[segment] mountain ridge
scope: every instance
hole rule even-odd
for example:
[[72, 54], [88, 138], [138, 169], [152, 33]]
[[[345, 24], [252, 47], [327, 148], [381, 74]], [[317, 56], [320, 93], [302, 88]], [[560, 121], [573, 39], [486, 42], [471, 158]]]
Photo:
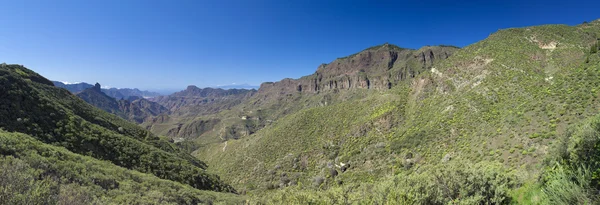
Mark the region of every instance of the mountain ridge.
[[[600, 147], [600, 19], [579, 25], [547, 25], [502, 29], [477, 42], [462, 48], [442, 46], [407, 49], [388, 44], [378, 45], [319, 66], [313, 74], [294, 79], [263, 83], [258, 90], [228, 90], [188, 86], [185, 90], [152, 100], [168, 109], [141, 124], [146, 130], [93, 107], [63, 90], [55, 88], [43, 77], [21, 66], [3, 64], [0, 73], [0, 114], [7, 117], [0, 119], [1, 136], [0, 153], [11, 156], [0, 158], [0, 165], [38, 158], [37, 150], [54, 150], [43, 157], [53, 159], [57, 152], [70, 157], [62, 161], [81, 161], [78, 155], [86, 155], [164, 179], [187, 184], [197, 189], [249, 194], [247, 204], [580, 204], [597, 204]], [[109, 180], [99, 180], [98, 186], [108, 190], [125, 179], [113, 175]], [[109, 99], [97, 84], [84, 92]], [[178, 185], [148, 178], [155, 183], [161, 183], [171, 190]], [[74, 153], [65, 152], [54, 147], [61, 147]], [[35, 152], [24, 152], [30, 146]], [[94, 160], [87, 166], [97, 166]], [[204, 201], [196, 197], [193, 202]]]
[[[207, 104], [198, 104], [199, 109], [185, 109], [186, 105], [179, 105], [185, 112], [178, 114], [171, 113], [159, 116], [152, 122], [144, 123], [145, 127], [153, 132], [176, 139], [181, 146], [191, 147], [213, 145], [232, 139], [240, 139], [251, 135], [282, 117], [307, 108], [323, 106], [348, 100], [355, 100], [367, 96], [370, 91], [377, 92], [389, 90], [389, 85], [408, 80], [415, 74], [429, 69], [435, 59], [431, 54], [441, 60], [452, 54], [458, 48], [449, 46], [425, 47], [418, 49], [403, 49], [395, 45], [385, 44], [369, 48], [345, 58], [339, 58], [328, 64], [322, 64], [314, 74], [295, 79], [287, 78], [275, 83], [263, 83], [256, 93], [224, 109], [213, 109], [209, 106], [201, 108]], [[358, 78], [368, 81], [370, 79], [376, 84], [377, 79], [384, 79], [384, 86], [371, 86], [366, 84], [360, 85]], [[297, 88], [300, 86], [316, 82], [315, 90]], [[200, 92], [195, 86], [189, 86], [186, 93]], [[170, 100], [179, 104], [182, 94], [175, 93], [180, 96]], [[395, 57], [400, 51], [404, 57], [399, 58]], [[198, 110], [213, 110], [214, 112], [198, 112]], [[342, 86], [342, 84], [350, 82], [351, 86]], [[390, 76], [396, 76], [395, 80], [391, 80]], [[158, 99], [163, 100], [169, 97], [161, 97]], [[163, 102], [163, 106], [170, 107]]]
[[[116, 99], [127, 99], [132, 96], [136, 96], [144, 98], [149, 98], [163, 95], [155, 92], [146, 91], [142, 91], [136, 88], [130, 89], [132, 88], [102, 88], [102, 92], [106, 93], [107, 95], [112, 97]], [[53, 84], [58, 87], [64, 88], [70, 91], [71, 93], [76, 94], [86, 89], [95, 86], [84, 82], [67, 84], [59, 81], [52, 81]]]
[[374, 46], [357, 53], [345, 57], [339, 58], [327, 64], [321, 64], [313, 74], [305, 76], [295, 79], [287, 78], [277, 82], [270, 82], [262, 83], [259, 89], [259, 93], [279, 92], [288, 93], [296, 91], [301, 92], [318, 92], [322, 90], [345, 89], [352, 89], [356, 88], [367, 89], [388, 89], [402, 80], [413, 77], [432, 65], [436, 58], [442, 60], [450, 56], [458, 48], [447, 46], [426, 46], [416, 50], [403, 48], [390, 44], [382, 44], [384, 45]]
[[4, 107], [0, 111], [0, 128], [9, 132], [20, 132], [31, 136], [43, 143], [64, 148], [74, 153], [108, 161], [118, 166], [153, 175], [160, 178], [186, 184], [197, 189], [227, 192], [236, 192], [233, 188], [221, 181], [219, 177], [206, 171], [207, 165], [203, 162], [187, 154], [164, 139], [157, 136], [128, 121], [107, 113], [91, 105], [64, 89], [55, 87], [53, 83], [42, 76], [20, 65], [11, 65], [1, 64], [0, 69], [0, 106]]
[[131, 98], [126, 100], [124, 99], [118, 100], [106, 94], [101, 88], [100, 84], [96, 83], [94, 87], [88, 88], [76, 94], [79, 97], [88, 103], [107, 112], [114, 114], [125, 119], [139, 124], [149, 119], [162, 113], [166, 113], [168, 110], [162, 106], [155, 102], [150, 101], [144, 98], [129, 97]]
[[[360, 197], [380, 186], [381, 198], [364, 199], [373, 203], [393, 203], [425, 203], [443, 203], [429, 198], [419, 198], [422, 190], [436, 190], [436, 186], [428, 187], [428, 183], [436, 184], [447, 179], [434, 170], [458, 169], [453, 161], [475, 167], [506, 167], [521, 175], [536, 177], [543, 174], [543, 164], [557, 138], [568, 133], [568, 127], [574, 123], [597, 114], [600, 106], [598, 93], [600, 61], [597, 47], [600, 35], [600, 23], [595, 22], [576, 26], [547, 25], [499, 30], [482, 40], [457, 50], [442, 61], [427, 56], [445, 56], [441, 53], [419, 52], [411, 58], [418, 69], [388, 69], [394, 71], [406, 71], [401, 78], [399, 72], [383, 81], [381, 89], [373, 89], [346, 76], [359, 76], [351, 72], [362, 69], [374, 71], [367, 79], [372, 80], [379, 68], [387, 69], [386, 60], [378, 64], [365, 60], [372, 68], [361, 66], [350, 70], [343, 66], [326, 68], [338, 63], [325, 64], [316, 69], [328, 72], [332, 80], [314, 81], [325, 72], [298, 79], [284, 79], [276, 83], [264, 83], [257, 95], [234, 109], [247, 114], [253, 119], [268, 119], [274, 122], [248, 136], [233, 140], [227, 138], [219, 143], [202, 143], [193, 154], [211, 162], [221, 162], [212, 168], [235, 186], [258, 193], [266, 193], [261, 197], [272, 203], [284, 203], [289, 196], [299, 203], [309, 203], [306, 194], [323, 203], [352, 198], [353, 203], [365, 202]], [[352, 58], [361, 59], [361, 54], [339, 59], [352, 66]], [[490, 179], [504, 181], [503, 175], [495, 175]], [[393, 83], [390, 90], [384, 85], [388, 82]], [[388, 192], [390, 186], [400, 192]], [[442, 192], [428, 196], [446, 196]], [[363, 52], [362, 57], [369, 57], [368, 52]], [[500, 197], [506, 199], [511, 197], [507, 194]], [[223, 116], [236, 116], [228, 112]], [[423, 177], [412, 181], [413, 176]], [[393, 185], [376, 185], [381, 182]], [[443, 197], [444, 203], [452, 201]], [[441, 178], [426, 178], [433, 175]], [[404, 181], [412, 185], [403, 186]], [[205, 135], [201, 140], [208, 141]]]

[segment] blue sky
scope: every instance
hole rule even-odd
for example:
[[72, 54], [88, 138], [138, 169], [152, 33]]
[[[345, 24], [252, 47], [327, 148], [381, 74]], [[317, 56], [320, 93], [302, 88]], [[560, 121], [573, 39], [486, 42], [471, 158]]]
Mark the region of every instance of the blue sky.
[[238, 1], [164, 1], [102, 0], [10, 1], [0, 0], [1, 13], [0, 24], [0, 62], [22, 64], [52, 80], [68, 81], [99, 82], [105, 86], [150, 89], [184, 89], [188, 84], [203, 87], [236, 83], [257, 85], [266, 81], [276, 81], [287, 77], [296, 78], [313, 73], [319, 64], [355, 53], [365, 48], [387, 42], [406, 48], [418, 48], [422, 46], [443, 44], [465, 46], [483, 39], [499, 29], [544, 24], [565, 24], [574, 25], [600, 18], [600, 1], [483, 1], [376, 1], [315, 1], [311, 0], [289, 1], [274, 0]]

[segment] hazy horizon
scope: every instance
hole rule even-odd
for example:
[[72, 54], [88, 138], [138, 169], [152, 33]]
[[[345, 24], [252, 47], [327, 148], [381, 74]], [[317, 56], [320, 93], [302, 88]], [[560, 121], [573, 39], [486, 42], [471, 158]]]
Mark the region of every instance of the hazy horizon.
[[[147, 91], [159, 93], [165, 95], [172, 94], [172, 93], [184, 90], [189, 86], [195, 86], [201, 88], [210, 88], [233, 89], [257, 89], [261, 86], [259, 85], [252, 85], [244, 83], [242, 84], [233, 83], [228, 85], [217, 85], [211, 86], [201, 87], [194, 85], [189, 85], [185, 87], [168, 89], [169, 88], [161, 89], [146, 89], [134, 87], [113, 87], [109, 85], [103, 85], [102, 83], [98, 82], [97, 83], [100, 83], [102, 89], [138, 89], [142, 91]], [[96, 83], [89, 82], [72, 82], [49, 79], [49, 80], [59, 82], [68, 85], [82, 84], [83, 83], [91, 85], [95, 84]]]

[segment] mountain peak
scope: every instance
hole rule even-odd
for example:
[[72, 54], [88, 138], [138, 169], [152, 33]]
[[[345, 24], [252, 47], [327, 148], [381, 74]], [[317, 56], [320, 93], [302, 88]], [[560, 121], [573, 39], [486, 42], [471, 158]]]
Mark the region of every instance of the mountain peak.
[[94, 85], [93, 89], [99, 92], [101, 92], [101, 86], [98, 82]]
[[200, 88], [194, 85], [190, 85], [188, 86], [187, 86], [186, 90], [195, 90], [200, 89]]
[[403, 48], [396, 45], [390, 44], [386, 42], [387, 43], [381, 44], [383, 45], [378, 45], [370, 47], [362, 51], [373, 50], [382, 49], [399, 50], [404, 50], [407, 48]]

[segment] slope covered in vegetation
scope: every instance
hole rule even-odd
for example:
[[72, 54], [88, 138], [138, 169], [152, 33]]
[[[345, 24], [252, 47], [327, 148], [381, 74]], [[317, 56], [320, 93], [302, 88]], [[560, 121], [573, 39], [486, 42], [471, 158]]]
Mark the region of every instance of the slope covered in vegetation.
[[303, 109], [338, 103], [343, 101], [360, 99], [372, 92], [388, 89], [392, 86], [411, 79], [415, 76], [430, 69], [434, 62], [440, 61], [452, 55], [458, 48], [446, 46], [426, 46], [419, 49], [411, 49], [401, 48], [387, 43], [382, 45], [371, 47], [347, 57], [337, 59], [327, 64], [320, 65], [314, 74], [296, 79], [286, 79], [276, 82], [266, 82], [262, 84], [258, 92], [245, 91], [252, 95], [227, 95], [223, 98], [208, 98], [204, 95], [220, 93], [218, 89], [199, 89], [191, 86], [184, 91], [176, 93], [170, 96], [157, 98], [164, 106], [178, 108], [170, 113], [159, 116], [152, 121], [142, 124], [154, 133], [174, 138], [179, 145], [191, 151], [201, 148], [218, 144], [231, 139], [239, 139], [253, 134], [264, 127], [269, 125], [283, 117]]
[[233, 192], [233, 188], [221, 181], [218, 176], [205, 172], [206, 164], [199, 160], [180, 150], [167, 141], [158, 137], [143, 129], [116, 116], [112, 115], [93, 107], [64, 89], [54, 87], [50, 81], [23, 66], [2, 64], [0, 68], [0, 120], [0, 128], [12, 132], [19, 132], [28, 134], [45, 143], [66, 148], [72, 152], [93, 157], [97, 159], [107, 160], [119, 166], [154, 175], [161, 178], [188, 184], [195, 188], [207, 190]]
[[[130, 123], [92, 107], [64, 90], [55, 88], [48, 80], [21, 66], [4, 64], [0, 70], [0, 127], [10, 132], [0, 132], [0, 166], [15, 168], [22, 174], [11, 178], [28, 181], [34, 188], [14, 186], [34, 199], [63, 200], [70, 192], [87, 200], [122, 203], [150, 203], [160, 195], [167, 203], [189, 203], [219, 201], [236, 204], [238, 197], [196, 190], [190, 196], [172, 190], [188, 190], [183, 183], [198, 189], [234, 192], [229, 183], [248, 196], [251, 204], [589, 204], [600, 203], [595, 195], [600, 188], [597, 177], [600, 173], [600, 118], [597, 114], [600, 107], [600, 20], [575, 26], [549, 25], [500, 30], [481, 41], [461, 49], [450, 47], [427, 47], [417, 50], [409, 50], [386, 44], [374, 47], [319, 67], [315, 74], [298, 79], [285, 79], [279, 82], [263, 84], [259, 91], [199, 116], [191, 115], [186, 118], [173, 118], [167, 115], [158, 116], [148, 127], [163, 134], [175, 129], [173, 136], [186, 137], [179, 145], [199, 158], [207, 161], [210, 167], [162, 139]], [[144, 176], [154, 184], [144, 187], [154, 194], [139, 193], [140, 181], [135, 178]], [[139, 197], [143, 202], [120, 198], [117, 192]], [[204, 99], [197, 101], [187, 97], [170, 101], [175, 108], [182, 99], [202, 104]], [[14, 201], [28, 200], [4, 190], [4, 194]], [[85, 163], [90, 172], [66, 168]], [[95, 159], [106, 160], [133, 171], [120, 168]], [[83, 187], [81, 194], [72, 191], [70, 186]], [[223, 177], [223, 182], [204, 168]]]
[[[557, 136], [562, 136], [570, 125], [599, 112], [598, 89], [600, 82], [600, 56], [595, 52], [600, 34], [600, 20], [576, 26], [550, 25], [500, 30], [486, 39], [459, 50], [447, 59], [434, 63], [428, 71], [400, 83], [389, 90], [372, 91], [365, 93], [357, 91], [362, 98], [304, 109], [285, 116], [252, 135], [199, 149], [195, 155], [208, 161], [227, 181], [252, 194], [285, 197], [291, 192], [300, 193], [299, 197], [326, 197], [334, 193], [321, 190], [337, 190], [340, 197], [353, 195], [358, 200], [369, 196], [360, 190], [369, 190], [378, 184], [390, 184], [382, 192], [392, 194], [414, 194], [392, 202], [430, 203], [441, 204], [456, 200], [468, 203], [489, 202], [507, 202], [511, 190], [518, 189], [541, 174], [542, 163], [557, 140]], [[493, 194], [477, 192], [479, 179], [484, 187], [488, 182], [498, 189]], [[472, 183], [451, 180], [470, 175], [474, 176]], [[404, 185], [402, 180], [419, 182], [424, 184]], [[506, 169], [497, 173], [477, 170], [499, 170]], [[447, 176], [436, 171], [447, 169]], [[435, 198], [427, 198], [426, 194], [434, 194]], [[382, 195], [384, 203], [390, 197]], [[438, 190], [438, 195], [428, 190]]]
[[153, 175], [131, 170], [116, 166], [112, 163], [73, 153], [64, 148], [43, 143], [28, 135], [19, 133], [11, 133], [0, 130], [0, 204], [199, 204], [211, 204], [217, 202], [223, 202], [229, 204], [240, 204], [242, 199], [236, 195], [207, 191], [201, 191], [187, 185], [159, 178]]

